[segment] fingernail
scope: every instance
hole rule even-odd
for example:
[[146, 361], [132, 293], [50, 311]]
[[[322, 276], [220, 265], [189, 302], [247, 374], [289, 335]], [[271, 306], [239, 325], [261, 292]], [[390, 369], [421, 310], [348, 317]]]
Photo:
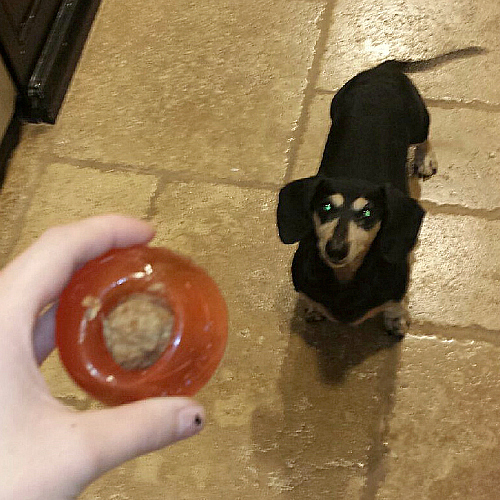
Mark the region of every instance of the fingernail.
[[179, 439], [187, 438], [196, 434], [202, 430], [204, 425], [205, 417], [204, 409], [200, 406], [190, 406], [180, 409], [178, 415], [178, 435]]

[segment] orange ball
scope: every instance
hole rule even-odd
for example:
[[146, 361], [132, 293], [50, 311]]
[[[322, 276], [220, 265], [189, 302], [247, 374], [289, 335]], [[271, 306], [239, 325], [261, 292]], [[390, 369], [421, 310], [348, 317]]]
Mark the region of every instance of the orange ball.
[[[151, 397], [166, 396], [192, 396], [208, 382], [223, 357], [228, 333], [227, 307], [218, 288], [209, 275], [189, 259], [164, 248], [139, 245], [132, 247], [113, 250], [89, 262], [76, 272], [60, 297], [56, 320], [56, 342], [62, 363], [75, 382], [97, 400], [109, 405], [115, 405]], [[107, 318], [131, 297], [146, 297], [148, 301], [162, 306], [173, 316], [165, 346], [151, 365], [144, 368], [126, 369], [114, 358], [106, 343], [104, 331]], [[135, 325], [142, 322], [134, 320], [128, 323]]]

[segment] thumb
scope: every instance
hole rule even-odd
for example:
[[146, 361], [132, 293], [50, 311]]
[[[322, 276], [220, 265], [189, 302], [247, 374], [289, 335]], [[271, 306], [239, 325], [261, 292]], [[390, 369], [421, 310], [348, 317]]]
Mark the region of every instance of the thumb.
[[203, 407], [195, 401], [188, 398], [172, 397], [153, 398], [117, 407], [94, 411], [88, 411], [82, 414], [85, 434], [89, 440], [92, 464], [95, 468], [95, 478], [128, 460], [138, 456], [161, 448], [194, 435], [201, 431], [204, 425], [205, 415]]

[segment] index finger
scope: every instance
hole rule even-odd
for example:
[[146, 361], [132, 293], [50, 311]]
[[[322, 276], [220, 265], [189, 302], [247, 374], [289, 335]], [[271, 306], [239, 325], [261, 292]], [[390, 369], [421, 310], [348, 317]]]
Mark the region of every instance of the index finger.
[[130, 246], [136, 244], [147, 243], [154, 235], [154, 229], [147, 223], [137, 219], [115, 215], [88, 218], [71, 224], [55, 227], [48, 230], [30, 247], [10, 263], [2, 272], [0, 278], [2, 291], [10, 290], [8, 296], [16, 301], [11, 305], [17, 309], [16, 314], [29, 314], [33, 319], [48, 304], [57, 299], [74, 272], [85, 263], [113, 248]]

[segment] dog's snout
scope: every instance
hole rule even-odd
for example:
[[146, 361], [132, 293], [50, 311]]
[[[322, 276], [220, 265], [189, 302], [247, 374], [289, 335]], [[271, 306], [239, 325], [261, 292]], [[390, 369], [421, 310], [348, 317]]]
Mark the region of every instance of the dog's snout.
[[326, 244], [326, 253], [332, 262], [340, 262], [346, 258], [348, 254], [349, 250], [348, 244], [344, 242], [340, 243], [336, 243], [331, 240]]

